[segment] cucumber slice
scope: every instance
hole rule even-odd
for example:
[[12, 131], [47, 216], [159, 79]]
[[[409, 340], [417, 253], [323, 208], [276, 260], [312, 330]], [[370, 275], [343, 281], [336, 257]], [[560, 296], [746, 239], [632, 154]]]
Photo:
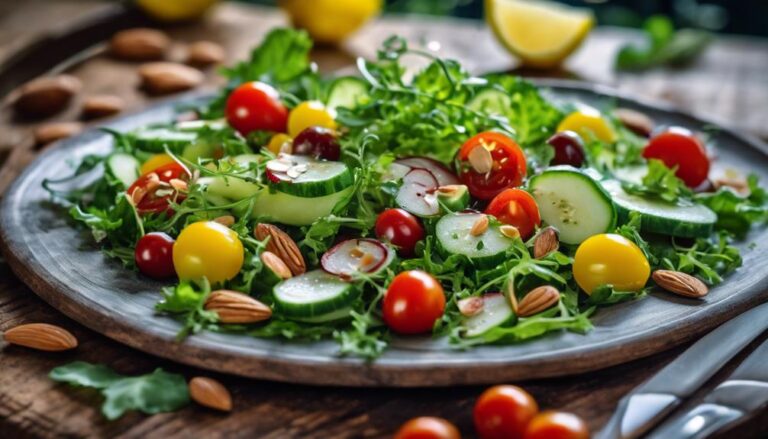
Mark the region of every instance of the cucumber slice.
[[332, 312], [349, 306], [359, 295], [359, 291], [353, 284], [345, 282], [338, 277], [321, 270], [314, 270], [286, 280], [275, 286], [273, 293], [276, 309], [286, 317], [311, 318]]
[[319, 160], [304, 156], [282, 154], [278, 159], [271, 160], [266, 164], [267, 176], [275, 189], [294, 196], [311, 198], [330, 195], [345, 189], [353, 185], [354, 181], [353, 174], [343, 162]]
[[163, 152], [166, 145], [173, 153], [180, 153], [188, 145], [197, 139], [197, 134], [194, 132], [179, 131], [167, 128], [149, 128], [147, 129], [140, 129], [129, 134], [129, 138], [133, 141], [136, 148], [159, 153]]
[[615, 228], [617, 216], [615, 208], [609, 195], [603, 187], [588, 175], [570, 166], [556, 166], [548, 169], [530, 179], [529, 188], [537, 203], [540, 211], [542, 220], [559, 230], [561, 242], [568, 244], [579, 244], [590, 236], [611, 231]]
[[448, 211], [444, 213], [459, 212], [467, 209], [470, 200], [470, 196], [468, 188], [466, 185], [449, 185], [439, 187], [436, 192], [438, 204], [443, 211], [448, 210]]
[[338, 205], [349, 202], [353, 187], [349, 187], [345, 190], [321, 197], [309, 198], [295, 196], [281, 192], [263, 191], [256, 201], [253, 211], [255, 216], [263, 219], [288, 225], [299, 226], [310, 225], [318, 219], [330, 215]]
[[326, 106], [334, 110], [339, 107], [354, 108], [360, 101], [360, 99], [368, 95], [369, 84], [362, 79], [357, 77], [348, 76], [338, 78], [331, 83], [329, 90]]
[[226, 198], [232, 201], [238, 201], [252, 196], [261, 191], [265, 191], [263, 187], [257, 184], [249, 182], [239, 178], [209, 177], [202, 177], [197, 180], [197, 184], [201, 185], [206, 187], [207, 196], [212, 195]]
[[294, 317], [293, 320], [308, 323], [323, 323], [336, 322], [350, 319], [351, 315], [352, 307], [345, 307], [331, 312], [313, 317]]
[[606, 190], [610, 193], [617, 208], [620, 222], [627, 222], [630, 211], [635, 211], [641, 214], [641, 229], [645, 231], [679, 237], [694, 238], [711, 236], [718, 216], [706, 206], [689, 202], [677, 204], [626, 193], [619, 182], [615, 180], [602, 182]]
[[481, 91], [468, 101], [467, 106], [470, 110], [480, 111], [489, 114], [504, 114], [511, 106], [511, 99], [509, 95], [502, 91], [492, 88], [488, 88]]
[[465, 337], [476, 337], [481, 335], [496, 327], [512, 324], [516, 321], [516, 317], [507, 299], [503, 294], [496, 293], [494, 294], [488, 294], [483, 297], [483, 310], [477, 315], [467, 318], [463, 324]]
[[139, 175], [140, 163], [135, 157], [124, 153], [113, 153], [106, 159], [106, 166], [107, 172], [120, 181], [126, 189], [129, 187], [138, 179]]
[[614, 172], [615, 177], [620, 180], [631, 183], [642, 184], [643, 179], [647, 174], [649, 168], [645, 165], [637, 165], [616, 169]]
[[216, 131], [222, 130], [227, 128], [227, 124], [226, 120], [222, 119], [216, 119], [212, 120], [200, 120], [184, 121], [176, 123], [176, 129], [180, 131], [185, 131], [196, 132], [202, 130], [206, 128]]
[[436, 224], [436, 235], [440, 250], [446, 255], [458, 254], [466, 257], [476, 265], [484, 268], [493, 267], [504, 260], [506, 251], [514, 244], [514, 240], [500, 233], [498, 224], [491, 224], [484, 233], [478, 236], [473, 236], [470, 232], [475, 224], [485, 214], [475, 213], [452, 213], [442, 217]]

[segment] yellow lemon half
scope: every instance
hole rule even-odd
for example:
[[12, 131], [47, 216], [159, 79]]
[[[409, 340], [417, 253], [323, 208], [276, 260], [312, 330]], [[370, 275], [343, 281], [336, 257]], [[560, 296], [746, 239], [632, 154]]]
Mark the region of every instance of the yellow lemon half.
[[486, 19], [501, 43], [521, 60], [526, 65], [537, 67], [552, 67], [558, 65], [578, 47], [594, 25], [594, 18], [590, 10], [574, 8], [553, 2], [530, 0], [486, 0]]

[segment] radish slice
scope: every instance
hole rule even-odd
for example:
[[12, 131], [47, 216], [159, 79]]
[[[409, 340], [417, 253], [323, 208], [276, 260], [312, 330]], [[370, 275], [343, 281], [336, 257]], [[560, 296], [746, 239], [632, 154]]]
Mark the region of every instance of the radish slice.
[[398, 192], [395, 201], [400, 207], [413, 214], [420, 216], [432, 216], [439, 214], [439, 206], [435, 192], [439, 186], [437, 179], [430, 172], [425, 169], [412, 169], [403, 179], [403, 183]]
[[392, 260], [393, 255], [389, 248], [379, 241], [374, 239], [350, 239], [341, 242], [330, 249], [321, 257], [321, 266], [326, 272], [343, 277], [348, 277], [358, 272], [367, 273], [374, 273], [383, 267], [385, 263]]
[[432, 173], [438, 181], [440, 187], [441, 186], [460, 184], [460, 182], [456, 175], [445, 165], [442, 163], [433, 159], [425, 157], [408, 157], [406, 158], [398, 159], [393, 163], [407, 166], [413, 169], [425, 169]]

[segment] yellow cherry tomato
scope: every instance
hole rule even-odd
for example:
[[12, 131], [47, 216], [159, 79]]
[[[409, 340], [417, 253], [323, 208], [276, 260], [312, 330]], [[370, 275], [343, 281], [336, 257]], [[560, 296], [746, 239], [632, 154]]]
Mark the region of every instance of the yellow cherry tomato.
[[198, 18], [204, 14], [218, 0], [136, 0], [136, 2], [147, 14], [156, 19], [169, 22], [182, 21]]
[[300, 104], [290, 112], [288, 122], [288, 133], [293, 139], [302, 131], [307, 128], [313, 126], [319, 126], [335, 130], [337, 125], [334, 119], [335, 115], [332, 111], [328, 109], [319, 101], [305, 101]]
[[571, 113], [564, 119], [560, 123], [557, 128], [557, 132], [566, 131], [573, 131], [579, 134], [583, 139], [588, 140], [594, 137], [605, 142], [612, 143], [616, 141], [616, 135], [613, 129], [603, 116], [598, 111], [583, 110]]
[[280, 154], [282, 152], [290, 153], [292, 144], [292, 138], [286, 134], [282, 133], [279, 133], [272, 136], [268, 144], [267, 145], [267, 149], [271, 152], [276, 155]]
[[368, 20], [379, 12], [382, 6], [382, 0], [281, 0], [277, 3], [288, 13], [294, 26], [306, 29], [315, 42], [331, 44], [340, 42], [360, 27]]
[[650, 266], [644, 254], [636, 244], [620, 235], [614, 234], [599, 234], [591, 237], [584, 241], [578, 248], [575, 254], [573, 266], [574, 277], [579, 286], [588, 294], [592, 293], [595, 289], [603, 285], [610, 284], [617, 290], [624, 291], [637, 291], [643, 288], [646, 284], [650, 274]]
[[163, 154], [157, 154], [152, 156], [142, 164], [140, 169], [141, 175], [147, 174], [162, 166], [169, 164], [174, 163], [174, 159], [170, 155], [162, 153]]
[[226, 226], [212, 221], [203, 221], [190, 224], [180, 233], [173, 247], [173, 259], [175, 270], [181, 280], [193, 280], [205, 277], [212, 283], [216, 283], [231, 279], [237, 275], [241, 269], [244, 258], [244, 248], [237, 234]]

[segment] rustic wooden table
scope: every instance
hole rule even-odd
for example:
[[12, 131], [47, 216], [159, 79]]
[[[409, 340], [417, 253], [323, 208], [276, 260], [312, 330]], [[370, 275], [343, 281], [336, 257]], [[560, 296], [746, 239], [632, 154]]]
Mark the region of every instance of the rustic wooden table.
[[[353, 389], [299, 386], [217, 375], [164, 361], [123, 346], [81, 326], [41, 301], [11, 273], [6, 264], [0, 264], [0, 331], [25, 322], [51, 322], [71, 330], [81, 342], [74, 352], [51, 354], [6, 345], [0, 352], [0, 437], [267, 437], [338, 438], [390, 436], [403, 421], [418, 415], [437, 415], [455, 422], [466, 437], [473, 437], [471, 408], [482, 388], [468, 387], [429, 389]], [[603, 83], [648, 98], [663, 100], [768, 139], [768, 41], [737, 37], [720, 38], [696, 64], [681, 70], [660, 69], [640, 74], [616, 74], [610, 64], [617, 46], [638, 35], [615, 29], [597, 29], [562, 71], [545, 74]], [[105, 363], [125, 374], [145, 373], [159, 366], [191, 377], [202, 374], [217, 377], [232, 391], [235, 407], [231, 414], [221, 414], [193, 405], [179, 412], [149, 416], [132, 413], [110, 423], [99, 414], [100, 397], [92, 391], [71, 389], [51, 382], [46, 375], [52, 367], [75, 360]], [[372, 56], [379, 43], [389, 34], [398, 33], [465, 63], [474, 72], [513, 70], [515, 62], [497, 45], [487, 29], [479, 22], [391, 17], [372, 23], [340, 49], [317, 49], [313, 55], [323, 71], [348, 67], [356, 56]], [[639, 361], [580, 376], [518, 383], [531, 392], [543, 407], [571, 411], [583, 417], [596, 432], [607, 420], [620, 397], [664, 366], [685, 348], [681, 347]], [[178, 43], [207, 38], [225, 45], [229, 61], [244, 57], [270, 27], [284, 23], [284, 17], [274, 11], [224, 3], [203, 22], [168, 29]], [[56, 30], [63, 17], [75, 18], [104, 6], [93, 0], [45, 2], [32, 0], [19, 4], [0, 4], [0, 61], [42, 33]], [[110, 93], [125, 97], [129, 110], [138, 109], [151, 99], [138, 91], [134, 66], [101, 55], [73, 67], [70, 71], [84, 80], [85, 93]], [[29, 134], [36, 123], [12, 119], [7, 109], [0, 111], [0, 142], [0, 191], [37, 153]], [[729, 433], [727, 437], [760, 437], [768, 431], [768, 417], [764, 412]], [[58, 120], [75, 120], [79, 111], [74, 108], [54, 118]], [[208, 88], [217, 84], [214, 72], [208, 70]], [[732, 368], [733, 363], [709, 384], [710, 388]]]

